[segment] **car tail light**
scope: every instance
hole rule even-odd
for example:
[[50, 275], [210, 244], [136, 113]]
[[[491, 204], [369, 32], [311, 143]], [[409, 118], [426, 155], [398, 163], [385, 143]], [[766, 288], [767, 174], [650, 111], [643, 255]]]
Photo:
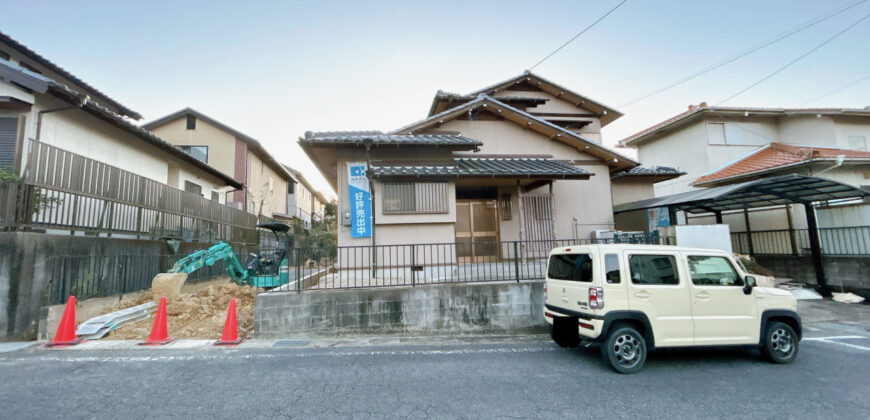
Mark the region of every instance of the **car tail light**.
[[543, 294], [544, 300], [546, 303], [548, 296], [548, 290], [546, 282], [545, 282], [543, 286]]
[[604, 309], [604, 298], [603, 289], [600, 287], [590, 287], [588, 290], [588, 302], [590, 309]]

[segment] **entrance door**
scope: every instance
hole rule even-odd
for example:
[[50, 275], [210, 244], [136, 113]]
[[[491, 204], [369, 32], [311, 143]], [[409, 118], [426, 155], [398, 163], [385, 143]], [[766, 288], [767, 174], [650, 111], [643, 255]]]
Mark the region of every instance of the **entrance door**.
[[498, 259], [499, 249], [497, 200], [457, 200], [456, 209], [456, 222], [455, 226], [457, 253], [458, 259], [463, 262], [475, 262], [494, 261]]

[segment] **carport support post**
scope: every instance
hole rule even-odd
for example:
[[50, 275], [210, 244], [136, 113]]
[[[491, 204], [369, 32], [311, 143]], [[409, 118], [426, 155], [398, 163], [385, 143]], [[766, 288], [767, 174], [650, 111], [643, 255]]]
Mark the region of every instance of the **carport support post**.
[[755, 253], [754, 251], [754, 247], [752, 238], [752, 234], [749, 215], [748, 208], [744, 208], [744, 216], [746, 228], [747, 240], [749, 251], [749, 257], [753, 257]]
[[808, 226], [809, 239], [812, 257], [816, 274], [818, 288], [818, 292], [824, 296], [830, 296], [830, 289], [827, 283], [824, 270], [818, 231], [813, 203], [804, 203], [804, 207]]
[[716, 222], [716, 224], [721, 224], [723, 223], [722, 212], [720, 211], [714, 211], [715, 218]]

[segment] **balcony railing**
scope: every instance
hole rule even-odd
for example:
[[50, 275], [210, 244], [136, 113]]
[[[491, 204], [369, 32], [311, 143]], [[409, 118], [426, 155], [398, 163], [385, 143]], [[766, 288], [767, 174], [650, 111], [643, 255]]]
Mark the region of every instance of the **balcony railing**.
[[31, 140], [24, 182], [4, 182], [0, 188], [0, 222], [7, 227], [22, 227], [143, 236], [155, 238], [170, 238], [211, 242], [219, 240], [239, 244], [255, 244], [257, 240], [256, 228], [257, 216], [246, 212], [167, 185], [59, 148]]

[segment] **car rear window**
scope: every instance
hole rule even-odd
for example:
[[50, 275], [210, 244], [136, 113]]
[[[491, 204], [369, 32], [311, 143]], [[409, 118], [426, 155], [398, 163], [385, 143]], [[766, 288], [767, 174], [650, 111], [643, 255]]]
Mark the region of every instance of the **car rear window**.
[[562, 280], [588, 282], [592, 282], [592, 260], [589, 254], [557, 254], [550, 257], [548, 268], [548, 278], [558, 280]]

